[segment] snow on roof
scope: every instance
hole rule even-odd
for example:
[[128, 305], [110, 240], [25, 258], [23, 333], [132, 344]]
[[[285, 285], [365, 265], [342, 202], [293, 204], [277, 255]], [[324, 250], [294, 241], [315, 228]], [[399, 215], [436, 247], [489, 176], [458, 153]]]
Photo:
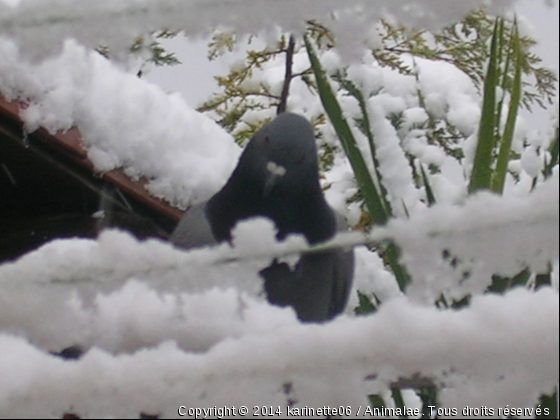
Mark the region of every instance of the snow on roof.
[[[53, 150], [63, 153], [56, 158], [60, 164], [64, 165], [64, 160], [68, 160], [77, 164], [82, 167], [94, 172], [94, 167], [87, 157], [87, 152], [84, 148], [82, 136], [76, 128], [72, 128], [68, 131], [51, 134], [44, 129], [40, 129], [34, 132], [31, 137], [35, 140]], [[180, 219], [182, 213], [179, 209], [172, 207], [166, 203], [150, 195], [145, 188], [146, 181], [142, 179], [136, 182], [127, 177], [121, 169], [116, 169], [103, 174], [102, 178], [167, 217], [176, 222]], [[9, 121], [14, 122], [19, 128], [24, 124], [20, 117], [20, 113], [24, 112], [26, 105], [17, 101], [6, 102], [0, 94], [0, 115], [4, 115]], [[5, 170], [11, 171], [11, 168], [5, 166]], [[25, 140], [19, 139], [14, 139], [19, 142]], [[13, 180], [17, 185], [18, 179]], [[10, 141], [10, 136], [5, 138]]]
[[89, 159], [96, 171], [104, 173], [120, 168], [133, 180], [146, 179], [146, 189], [154, 196], [162, 199], [177, 207], [184, 208], [193, 203], [207, 199], [225, 183], [237, 160], [240, 150], [231, 137], [212, 120], [194, 110], [178, 95], [168, 95], [159, 88], [119, 69], [96, 52], [89, 51], [72, 41], [66, 42], [60, 55], [35, 65], [22, 58], [17, 47], [10, 41], [0, 38], [0, 93], [8, 100], [18, 99], [27, 105], [20, 113], [28, 133], [41, 127], [53, 134], [59, 131], [67, 131], [74, 127], [79, 130]]

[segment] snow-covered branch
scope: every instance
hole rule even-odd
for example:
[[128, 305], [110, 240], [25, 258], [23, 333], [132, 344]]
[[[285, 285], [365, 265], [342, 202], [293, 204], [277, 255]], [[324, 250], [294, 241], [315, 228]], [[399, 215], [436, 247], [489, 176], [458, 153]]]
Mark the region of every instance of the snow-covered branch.
[[[549, 288], [536, 293], [519, 289], [503, 297], [485, 296], [476, 298], [468, 310], [449, 312], [413, 305], [405, 297], [384, 305], [375, 317], [356, 319], [342, 318], [327, 326], [306, 326], [288, 322], [283, 325], [270, 324], [258, 334], [247, 332], [242, 338], [224, 341], [203, 354], [189, 354], [170, 341], [127, 355], [113, 355], [98, 349], [92, 349], [79, 361], [68, 363], [48, 355], [15, 336], [0, 335], [0, 412], [7, 417], [34, 417], [57, 416], [69, 411], [85, 417], [135, 417], [141, 412], [177, 419], [179, 406], [196, 407], [232, 406], [286, 406], [301, 403], [308, 407], [339, 406], [366, 407], [366, 393], [379, 392], [389, 383], [401, 377], [424, 372], [447, 389], [441, 396], [441, 405], [447, 407], [531, 407], [539, 393], [549, 392], [558, 380], [558, 294]], [[134, 339], [137, 316], [144, 322], [154, 318], [145, 306], [148, 291], [129, 284], [128, 292], [134, 291], [136, 312], [125, 319], [114, 319], [114, 327], [120, 320], [121, 332]], [[188, 322], [188, 317], [181, 319], [168, 314], [168, 329]], [[255, 320], [255, 308], [250, 305], [240, 310], [245, 318]], [[162, 306], [170, 298], [151, 297]], [[113, 305], [105, 305], [104, 311], [108, 313]], [[116, 295], [126, 293], [126, 288]]]
[[79, 0], [0, 0], [0, 35], [7, 35], [17, 40], [26, 55], [37, 58], [60, 51], [63, 40], [73, 38], [88, 47], [108, 46], [114, 51], [125, 52], [137, 36], [166, 28], [175, 31], [182, 31], [193, 37], [207, 36], [219, 26], [232, 28], [239, 35], [266, 32], [278, 26], [287, 31], [301, 32], [307, 19], [337, 23], [332, 27], [348, 54], [360, 57], [363, 38], [351, 36], [347, 34], [366, 34], [369, 24], [377, 18], [390, 16], [404, 23], [413, 23], [421, 27], [438, 27], [459, 19], [472, 9], [483, 4], [488, 5], [490, 10], [497, 11], [507, 9], [513, 1], [491, 1], [473, 0], [450, 3], [446, 0], [410, 1], [376, 1], [374, 8], [368, 0], [354, 0], [342, 2], [335, 0], [322, 0], [279, 2], [271, 0], [258, 3], [250, 0], [224, 1], [196, 0], [192, 1], [174, 0], [118, 0], [98, 0], [94, 2], [86, 2]]

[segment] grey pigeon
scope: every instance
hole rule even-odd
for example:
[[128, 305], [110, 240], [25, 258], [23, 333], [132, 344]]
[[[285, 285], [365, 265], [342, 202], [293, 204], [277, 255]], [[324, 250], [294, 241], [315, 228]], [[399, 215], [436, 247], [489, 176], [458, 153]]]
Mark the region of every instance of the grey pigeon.
[[[268, 217], [275, 223], [277, 230], [277, 239], [282, 240], [290, 234], [303, 234], [310, 245], [331, 239], [336, 232], [347, 229], [343, 219], [332, 210], [325, 200], [319, 183], [318, 160], [313, 128], [305, 118], [292, 113], [284, 113], [258, 131], [248, 144], [226, 185], [207, 202], [194, 206], [187, 211], [171, 236], [171, 241], [177, 246], [183, 248], [193, 248], [231, 240], [231, 231], [238, 221], [258, 216]], [[293, 307], [302, 322], [321, 322], [330, 320], [342, 312], [347, 303], [352, 283], [354, 268], [354, 252], [340, 249], [311, 255], [303, 255], [293, 270], [285, 263], [274, 262], [260, 272], [265, 282], [264, 286], [269, 302], [276, 305]]]

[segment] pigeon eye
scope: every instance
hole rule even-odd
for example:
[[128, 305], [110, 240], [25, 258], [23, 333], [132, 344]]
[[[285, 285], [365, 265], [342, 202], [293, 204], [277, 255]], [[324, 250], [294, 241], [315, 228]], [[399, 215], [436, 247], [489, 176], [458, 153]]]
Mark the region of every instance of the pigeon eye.
[[297, 163], [300, 164], [304, 163], [307, 159], [307, 153], [305, 153], [298, 159]]
[[268, 134], [266, 136], [265, 134], [264, 141], [265, 145], [267, 145], [268, 146], [270, 142], [270, 138]]

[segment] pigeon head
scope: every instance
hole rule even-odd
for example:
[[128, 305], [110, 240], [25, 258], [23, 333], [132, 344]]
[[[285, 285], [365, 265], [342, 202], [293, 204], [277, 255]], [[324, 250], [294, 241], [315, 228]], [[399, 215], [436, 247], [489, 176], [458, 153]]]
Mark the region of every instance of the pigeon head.
[[295, 114], [282, 114], [257, 133], [253, 141], [262, 151], [262, 157], [265, 165], [263, 195], [267, 196], [273, 192], [274, 188], [284, 186], [293, 190], [301, 186], [314, 189], [318, 184], [318, 160], [313, 127], [306, 119]]
[[303, 233], [310, 242], [317, 242], [328, 238], [334, 234], [334, 217], [323, 196], [319, 180], [317, 151], [313, 127], [305, 118], [295, 114], [284, 113], [260, 129], [251, 140], [241, 156], [237, 166], [224, 188], [209, 201], [207, 209], [208, 216], [212, 220], [213, 232], [217, 240], [229, 240], [231, 228], [240, 220], [255, 216], [266, 216], [274, 221], [278, 229], [278, 238], [282, 239], [290, 233]]

